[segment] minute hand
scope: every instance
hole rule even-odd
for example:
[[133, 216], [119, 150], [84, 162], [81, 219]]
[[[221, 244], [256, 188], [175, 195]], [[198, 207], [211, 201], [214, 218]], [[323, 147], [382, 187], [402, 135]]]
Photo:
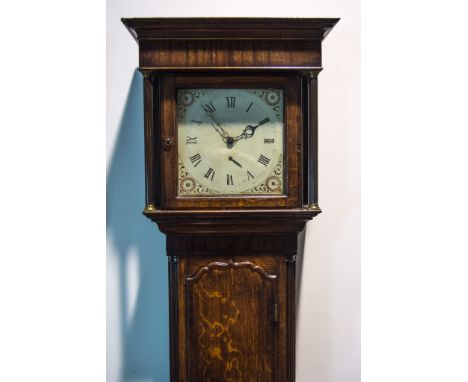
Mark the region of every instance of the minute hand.
[[221, 137], [224, 143], [227, 143], [229, 136], [228, 136], [213, 123], [211, 123], [211, 124], [214, 129]]
[[221, 126], [219, 122], [210, 114], [209, 115], [209, 116], [213, 121], [219, 128], [219, 129], [215, 126], [213, 124], [213, 126], [217, 132], [221, 135], [224, 141], [228, 138], [229, 138], [229, 136], [224, 130]]

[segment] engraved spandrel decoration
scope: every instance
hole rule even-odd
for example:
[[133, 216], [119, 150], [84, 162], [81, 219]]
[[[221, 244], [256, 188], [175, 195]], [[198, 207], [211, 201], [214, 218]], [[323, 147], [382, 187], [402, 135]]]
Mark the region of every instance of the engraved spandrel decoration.
[[253, 188], [246, 191], [242, 192], [242, 194], [256, 194], [260, 193], [271, 194], [281, 194], [282, 186], [283, 165], [282, 156], [280, 155], [279, 159], [273, 171], [270, 176], [266, 180], [266, 181]]
[[189, 89], [186, 91], [178, 93], [178, 99], [177, 106], [178, 104], [177, 114], [177, 118], [178, 122], [182, 121], [184, 117], [186, 112], [186, 108], [192, 105], [195, 101], [197, 99], [206, 94], [206, 92], [201, 89], [200, 90], [194, 89]]
[[199, 195], [217, 193], [217, 191], [211, 190], [202, 185], [195, 180], [189, 173], [186, 169], [179, 156], [178, 161], [178, 186], [179, 184], [178, 190], [180, 195]]
[[[181, 196], [199, 195], [220, 194], [217, 191], [207, 188], [195, 180], [186, 169], [179, 156], [178, 163], [178, 191]], [[248, 190], [242, 192], [239, 194], [257, 194], [261, 193], [270, 194], [281, 194], [282, 186], [283, 164], [282, 156], [281, 155], [273, 171], [266, 181]]]
[[250, 90], [247, 90], [251, 93], [256, 95], [260, 98], [264, 100], [267, 104], [271, 106], [275, 113], [277, 117], [281, 117], [282, 108], [282, 104], [279, 102], [281, 98], [279, 93], [278, 90], [274, 89], [254, 89]]

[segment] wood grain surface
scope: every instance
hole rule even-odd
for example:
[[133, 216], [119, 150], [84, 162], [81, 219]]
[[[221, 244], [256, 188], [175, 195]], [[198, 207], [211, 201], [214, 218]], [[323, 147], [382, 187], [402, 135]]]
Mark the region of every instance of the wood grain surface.
[[207, 264], [205, 259], [198, 262], [203, 266], [194, 275], [187, 277], [188, 335], [188, 351], [191, 355], [188, 364], [190, 381], [204, 381], [208, 382], [225, 381], [274, 381], [274, 370], [276, 366], [277, 342], [276, 334], [277, 308], [275, 294], [277, 275], [268, 273], [260, 266], [248, 261], [235, 262], [232, 258], [227, 262], [216, 260]]

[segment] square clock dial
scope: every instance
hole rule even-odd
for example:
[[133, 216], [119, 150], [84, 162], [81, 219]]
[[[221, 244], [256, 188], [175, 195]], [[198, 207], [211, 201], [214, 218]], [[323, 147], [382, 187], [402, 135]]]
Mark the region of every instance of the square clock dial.
[[254, 194], [277, 195], [284, 194], [284, 174], [283, 167], [284, 149], [283, 140], [284, 134], [283, 89], [179, 89], [177, 93], [178, 168], [178, 196], [210, 196]]

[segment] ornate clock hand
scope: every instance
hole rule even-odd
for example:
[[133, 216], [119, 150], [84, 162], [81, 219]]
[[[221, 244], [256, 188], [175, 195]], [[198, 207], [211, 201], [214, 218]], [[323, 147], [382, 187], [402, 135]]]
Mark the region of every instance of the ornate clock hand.
[[212, 126], [215, 130], [221, 137], [222, 138], [224, 143], [228, 143], [227, 142], [230, 137], [224, 134], [223, 135], [223, 131], [220, 131], [216, 125], [212, 123], [211, 126], [212, 124]]
[[244, 130], [242, 134], [245, 135], [245, 138], [249, 138], [253, 136], [255, 132], [256, 129], [260, 126], [268, 122], [269, 122], [269, 118], [267, 116], [266, 118], [259, 122], [255, 126], [247, 125]]
[[269, 118], [267, 116], [266, 118], [259, 122], [255, 126], [247, 125], [244, 129], [242, 133], [238, 136], [232, 139], [231, 147], [239, 140], [245, 138], [243, 139], [251, 138], [254, 134], [256, 129], [260, 126], [268, 122], [269, 122]]
[[229, 136], [224, 130], [218, 121], [214, 118], [212, 114], [208, 114], [209, 116], [213, 121], [219, 128], [222, 131], [217, 130], [223, 137], [227, 139]]
[[[243, 132], [241, 134], [236, 137], [232, 138], [230, 137], [227, 143], [228, 143], [228, 148], [232, 148], [236, 142], [242, 139], [246, 139], [251, 136], [253, 135], [253, 134], [249, 136], [246, 135], [246, 127]], [[250, 127], [249, 125], [248, 127]]]
[[232, 162], [241, 168], [242, 168], [242, 165], [234, 159], [233, 160], [232, 156], [230, 156], [228, 157], [229, 161], [230, 161]]

